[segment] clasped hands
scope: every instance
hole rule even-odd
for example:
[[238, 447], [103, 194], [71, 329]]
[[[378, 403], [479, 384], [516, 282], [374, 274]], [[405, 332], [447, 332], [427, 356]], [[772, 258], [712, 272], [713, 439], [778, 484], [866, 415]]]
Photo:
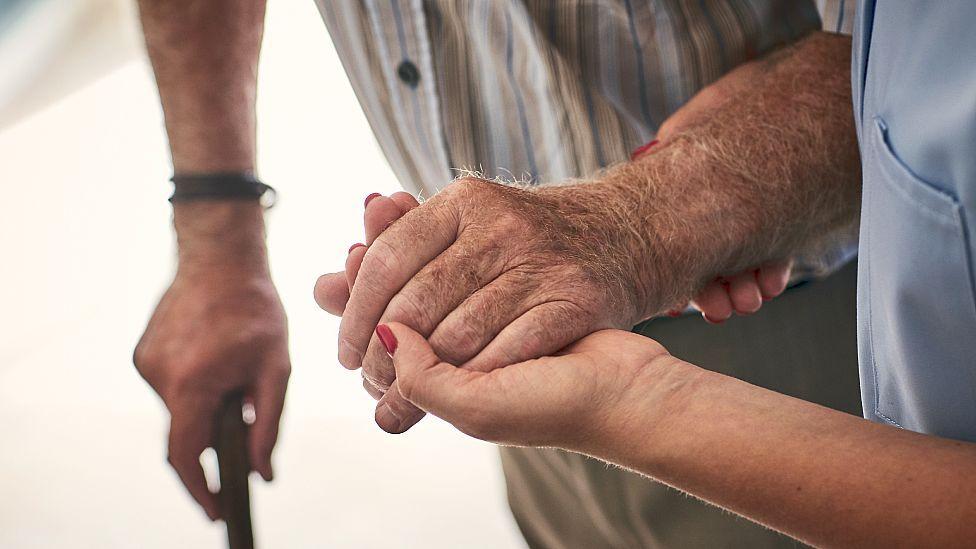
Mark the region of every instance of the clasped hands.
[[[390, 433], [403, 433], [430, 411], [474, 437], [505, 444], [574, 447], [574, 440], [592, 440], [592, 433], [607, 429], [636, 378], [669, 361], [667, 351], [651, 339], [628, 332], [634, 324], [656, 314], [685, 308], [683, 303], [664, 303], [656, 296], [665, 295], [641, 274], [639, 238], [603, 205], [592, 203], [578, 186], [525, 189], [470, 178], [459, 180], [420, 206], [409, 193], [367, 197], [364, 218], [366, 241], [350, 248], [343, 272], [324, 275], [315, 283], [315, 300], [325, 311], [342, 316], [339, 335], [339, 362], [348, 369], [361, 369], [365, 390], [377, 400], [376, 423]], [[788, 262], [777, 262], [708, 283], [691, 302], [709, 322], [722, 322], [734, 312], [747, 315], [784, 290], [791, 270]]]

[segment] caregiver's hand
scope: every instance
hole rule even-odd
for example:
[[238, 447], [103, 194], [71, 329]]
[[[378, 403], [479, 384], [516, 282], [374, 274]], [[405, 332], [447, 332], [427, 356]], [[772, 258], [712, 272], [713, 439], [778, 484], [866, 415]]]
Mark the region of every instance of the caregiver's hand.
[[377, 326], [377, 333], [393, 357], [400, 393], [416, 406], [449, 422], [462, 431], [476, 438], [500, 444], [523, 446], [550, 446], [599, 455], [610, 440], [620, 439], [636, 414], [646, 414], [658, 392], [672, 389], [660, 389], [672, 365], [680, 363], [655, 341], [626, 331], [604, 330], [589, 335], [563, 350], [559, 355], [535, 359], [484, 372], [463, 369], [442, 360], [421, 335], [399, 323]]

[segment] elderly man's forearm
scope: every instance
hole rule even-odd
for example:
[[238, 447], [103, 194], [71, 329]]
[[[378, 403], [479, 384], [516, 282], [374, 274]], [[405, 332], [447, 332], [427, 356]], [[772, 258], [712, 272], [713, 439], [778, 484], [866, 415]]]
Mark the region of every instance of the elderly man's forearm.
[[179, 173], [253, 170], [255, 156], [255, 98], [257, 67], [263, 28], [266, 0], [169, 0], [165, 2], [139, 0], [140, 14], [148, 51], [160, 93], [175, 170]]
[[[606, 429], [606, 439], [584, 451], [647, 475], [816, 546], [939, 547], [965, 546], [976, 537], [976, 444], [928, 436], [878, 424], [774, 392], [667, 357], [646, 370], [619, 407], [627, 417], [616, 422], [618, 429]], [[647, 398], [664, 393], [665, 398]]]
[[[173, 0], [165, 2], [139, 0], [140, 15], [163, 109], [175, 172], [183, 174], [234, 171], [253, 171], [255, 163], [255, 98], [257, 66], [264, 25], [265, 0]], [[174, 222], [179, 240], [181, 272], [188, 274], [197, 269], [207, 271], [213, 268], [247, 270], [250, 275], [266, 273], [263, 209], [257, 201], [226, 200], [174, 204]]]
[[622, 266], [637, 275], [640, 292], [647, 296], [645, 315], [655, 314], [672, 303], [683, 303], [712, 276], [736, 272], [772, 259], [781, 259], [830, 241], [830, 237], [856, 224], [860, 193], [860, 172], [850, 93], [850, 38], [818, 33], [755, 62], [738, 67], [699, 95], [675, 116], [680, 122], [662, 127], [661, 143], [640, 159], [609, 169], [595, 184], [579, 185], [579, 192], [591, 195], [600, 187], [607, 215], [628, 229], [611, 236], [629, 241], [633, 260]]

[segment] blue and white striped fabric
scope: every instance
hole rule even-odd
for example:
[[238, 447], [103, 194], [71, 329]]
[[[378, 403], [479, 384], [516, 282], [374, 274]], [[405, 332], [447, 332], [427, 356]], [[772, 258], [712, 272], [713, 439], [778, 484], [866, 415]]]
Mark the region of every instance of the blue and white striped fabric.
[[459, 169], [478, 171], [487, 177], [541, 183], [588, 177], [607, 165], [627, 160], [632, 150], [654, 138], [659, 125], [698, 91], [737, 65], [818, 29], [851, 33], [853, 1], [835, 0], [648, 0], [318, 0], [318, 5], [347, 72], [380, 145], [405, 189], [427, 197], [452, 181]]

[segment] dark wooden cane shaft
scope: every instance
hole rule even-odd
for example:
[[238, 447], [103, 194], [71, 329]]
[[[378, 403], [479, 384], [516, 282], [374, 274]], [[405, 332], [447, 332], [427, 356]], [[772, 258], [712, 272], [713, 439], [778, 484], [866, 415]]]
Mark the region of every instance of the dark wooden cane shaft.
[[217, 419], [217, 439], [215, 445], [219, 467], [220, 484], [221, 488], [218, 498], [222, 516], [227, 528], [229, 549], [254, 549], [253, 539], [249, 494], [248, 475], [250, 470], [247, 449], [247, 427], [243, 419], [242, 410], [243, 398], [241, 394], [233, 394], [226, 398]]

